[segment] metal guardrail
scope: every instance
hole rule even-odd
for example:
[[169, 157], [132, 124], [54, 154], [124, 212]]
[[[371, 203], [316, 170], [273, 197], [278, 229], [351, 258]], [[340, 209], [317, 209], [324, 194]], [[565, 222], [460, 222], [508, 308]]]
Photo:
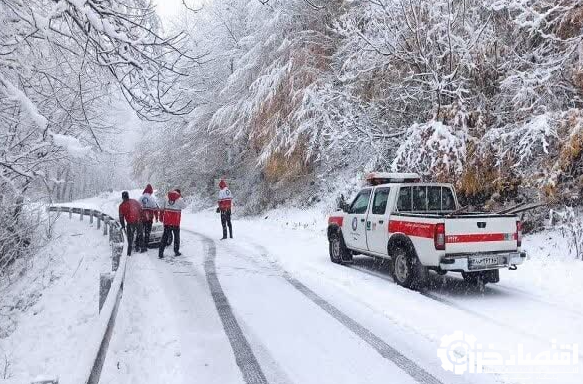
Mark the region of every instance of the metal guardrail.
[[[81, 222], [87, 217], [90, 224], [96, 223], [96, 230], [102, 230], [104, 236], [108, 236], [111, 252], [112, 272], [100, 274], [100, 291], [99, 310], [98, 331], [88, 345], [92, 350], [89, 355], [91, 359], [87, 364], [79, 364], [79, 369], [84, 371], [79, 373], [78, 377], [84, 377], [83, 384], [98, 384], [112, 334], [119, 306], [123, 293], [123, 287], [127, 261], [127, 257], [123, 254], [124, 244], [124, 235], [120, 223], [111, 216], [96, 210], [81, 208], [58, 206], [49, 206], [48, 212], [69, 213], [69, 219], [73, 219], [73, 214], [78, 214]], [[42, 381], [48, 384], [58, 384], [58, 378], [51, 381]], [[86, 368], [90, 363], [91, 369]]]

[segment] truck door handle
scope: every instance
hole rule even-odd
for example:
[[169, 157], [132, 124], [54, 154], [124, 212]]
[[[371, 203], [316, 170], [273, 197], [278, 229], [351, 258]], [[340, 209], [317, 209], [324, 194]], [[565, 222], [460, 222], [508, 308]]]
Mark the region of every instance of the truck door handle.
[[379, 220], [379, 224], [383, 224], [384, 222], [384, 220]]
[[359, 221], [364, 222], [365, 222], [365, 219], [363, 218]]

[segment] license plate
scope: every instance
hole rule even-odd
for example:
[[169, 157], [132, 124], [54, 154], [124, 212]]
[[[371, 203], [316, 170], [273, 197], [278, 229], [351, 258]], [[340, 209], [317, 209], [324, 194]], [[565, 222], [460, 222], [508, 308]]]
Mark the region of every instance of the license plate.
[[495, 255], [495, 256], [486, 255], [482, 256], [471, 256], [468, 260], [468, 267], [470, 270], [481, 269], [487, 269], [487, 268], [499, 265], [499, 256]]

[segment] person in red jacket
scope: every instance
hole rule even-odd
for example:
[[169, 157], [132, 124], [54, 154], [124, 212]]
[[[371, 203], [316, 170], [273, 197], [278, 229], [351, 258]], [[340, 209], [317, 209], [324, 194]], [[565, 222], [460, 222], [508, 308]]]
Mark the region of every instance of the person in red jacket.
[[[136, 235], [136, 251], [139, 250], [144, 251], [143, 242], [142, 222], [141, 221], [142, 210], [141, 205], [137, 200], [129, 198], [129, 193], [126, 191], [122, 192], [122, 202], [119, 206], [119, 219], [122, 229], [126, 230], [128, 242], [127, 255], [130, 256], [134, 245], [134, 235]], [[126, 227], [126, 221], [127, 223], [127, 230]]]
[[219, 192], [219, 198], [218, 202], [219, 206], [217, 210], [221, 215], [221, 223], [223, 231], [223, 236], [221, 240], [227, 239], [227, 227], [229, 231], [230, 238], [233, 238], [233, 235], [231, 219], [231, 212], [233, 196], [227, 185], [226, 180], [221, 180], [219, 184], [220, 191]]
[[167, 198], [160, 207], [160, 218], [164, 226], [164, 230], [159, 250], [159, 258], [164, 258], [164, 252], [170, 233], [173, 233], [174, 243], [174, 252], [175, 256], [180, 256], [181, 254], [179, 250], [180, 246], [180, 231], [181, 211], [187, 206], [181, 196], [181, 191], [177, 189], [169, 192], [168, 191]]

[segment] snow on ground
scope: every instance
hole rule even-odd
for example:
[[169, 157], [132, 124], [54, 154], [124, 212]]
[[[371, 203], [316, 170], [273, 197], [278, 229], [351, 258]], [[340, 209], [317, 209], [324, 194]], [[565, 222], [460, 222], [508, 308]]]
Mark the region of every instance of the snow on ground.
[[[110, 250], [107, 238], [102, 236], [101, 232], [90, 228], [88, 221], [80, 222], [77, 215], [70, 221], [67, 215], [61, 215], [55, 224], [53, 240], [34, 258], [32, 266], [21, 279], [7, 288], [0, 298], [0, 323], [3, 331], [0, 337], [0, 379], [6, 379], [6, 383], [28, 383], [38, 375], [59, 376], [62, 382], [79, 382], [80, 377], [74, 377], [79, 356], [84, 350], [84, 343], [98, 317], [99, 274], [110, 269]], [[8, 316], [12, 319], [9, 333], [4, 327]]]
[[[368, 257], [356, 257], [355, 267], [342, 267], [329, 262], [325, 230], [326, 226], [325, 215], [320, 211], [289, 210], [283, 214], [274, 211], [257, 218], [234, 220], [235, 241], [218, 242], [223, 255], [243, 254], [254, 259], [258, 263], [277, 264], [344, 311], [367, 326], [419, 361], [439, 372], [440, 368], [436, 353], [442, 337], [460, 330], [477, 337], [479, 342], [489, 343], [508, 354], [515, 352], [519, 345], [535, 354], [552, 349], [552, 339], [561, 344], [583, 344], [583, 336], [578, 330], [583, 317], [583, 304], [580, 293], [583, 288], [583, 262], [567, 258], [560, 235], [553, 232], [526, 237], [524, 248], [531, 253], [531, 259], [517, 271], [502, 271], [500, 285], [489, 286], [483, 293], [470, 289], [456, 273], [443, 277], [433, 276], [434, 288], [424, 295], [395, 286], [385, 268], [379, 267]], [[192, 215], [185, 215], [183, 227], [195, 230], [217, 239], [221, 236], [220, 219], [211, 209]], [[538, 382], [534, 375], [507, 375], [495, 378], [509, 382]], [[559, 375], [561, 382], [582, 382], [581, 374]], [[474, 375], [468, 377], [473, 383], [485, 378]]]
[[[509, 287], [526, 291], [530, 294], [551, 299], [558, 302], [583, 308], [583, 261], [575, 258], [569, 253], [567, 241], [560, 231], [547, 230], [543, 232], [524, 236], [523, 248], [529, 255], [529, 260], [516, 271], [502, 270], [500, 287]], [[238, 225], [235, 226], [235, 232], [262, 244], [276, 245], [277, 241], [265, 236], [270, 233], [293, 237], [298, 236], [312, 245], [311, 258], [321, 259], [326, 257], [327, 247], [326, 230], [328, 213], [322, 205], [311, 209], [289, 208], [276, 209], [256, 217], [235, 219]], [[221, 230], [219, 216], [211, 209], [195, 213], [192, 217], [187, 215], [185, 221], [190, 228], [220, 238]], [[305, 259], [305, 255], [296, 255], [292, 259]], [[196, 224], [201, 222], [211, 224], [202, 226]]]
[[157, 251], [151, 249], [145, 254], [136, 254], [130, 258], [125, 281], [124, 295], [100, 383], [196, 383], [242, 383], [239, 372], [232, 358], [232, 352], [213, 304], [204, 275], [202, 246], [194, 239], [184, 236], [182, 243], [183, 252], [192, 252], [194, 262], [190, 264], [170, 259], [158, 260]]
[[[528, 373], [468, 374], [457, 376], [443, 369], [436, 351], [444, 346], [443, 337], [460, 330], [505, 353], [514, 352], [519, 344], [534, 354], [551, 349], [551, 342], [583, 345], [583, 334], [578, 330], [583, 318], [583, 262], [570, 258], [560, 233], [551, 231], [525, 237], [524, 247], [530, 254], [530, 260], [516, 271], [502, 271], [500, 284], [488, 286], [483, 293], [470, 288], [455, 274], [432, 277], [433, 288], [422, 293], [404, 289], [394, 284], [386, 268], [368, 257], [356, 257], [354, 267], [334, 265], [329, 260], [326, 233], [326, 213], [323, 205], [309, 210], [294, 208], [273, 210], [255, 218], [234, 218], [234, 240], [221, 241], [220, 217], [211, 209], [195, 213], [183, 212], [182, 257], [174, 258], [169, 248], [165, 260], [158, 260], [156, 250], [130, 257], [123, 298], [102, 378], [103, 383], [243, 383], [243, 378], [235, 359], [236, 352], [225, 332], [209, 287], [207, 241], [216, 246], [216, 274], [240, 327], [269, 383], [352, 383], [413, 382], [412, 378], [370, 343], [370, 335], [376, 337], [376, 345], [388, 345], [443, 383], [532, 383], [545, 382], [582, 383], [581, 373], [545, 375]], [[79, 201], [75, 206], [98, 209], [116, 217], [121, 192], [110, 192], [96, 198]], [[69, 331], [78, 334], [87, 329], [82, 326]], [[131, 197], [138, 197], [142, 190], [130, 191]], [[298, 288], [301, 283], [310, 293]]]
[[509, 286], [526, 291], [531, 294], [535, 294], [557, 302], [583, 309], [583, 261], [575, 258], [569, 251], [568, 242], [559, 231], [546, 230], [542, 232], [525, 236], [523, 244], [523, 248], [529, 253], [530, 258], [517, 272], [506, 271], [501, 276], [501, 287]]

